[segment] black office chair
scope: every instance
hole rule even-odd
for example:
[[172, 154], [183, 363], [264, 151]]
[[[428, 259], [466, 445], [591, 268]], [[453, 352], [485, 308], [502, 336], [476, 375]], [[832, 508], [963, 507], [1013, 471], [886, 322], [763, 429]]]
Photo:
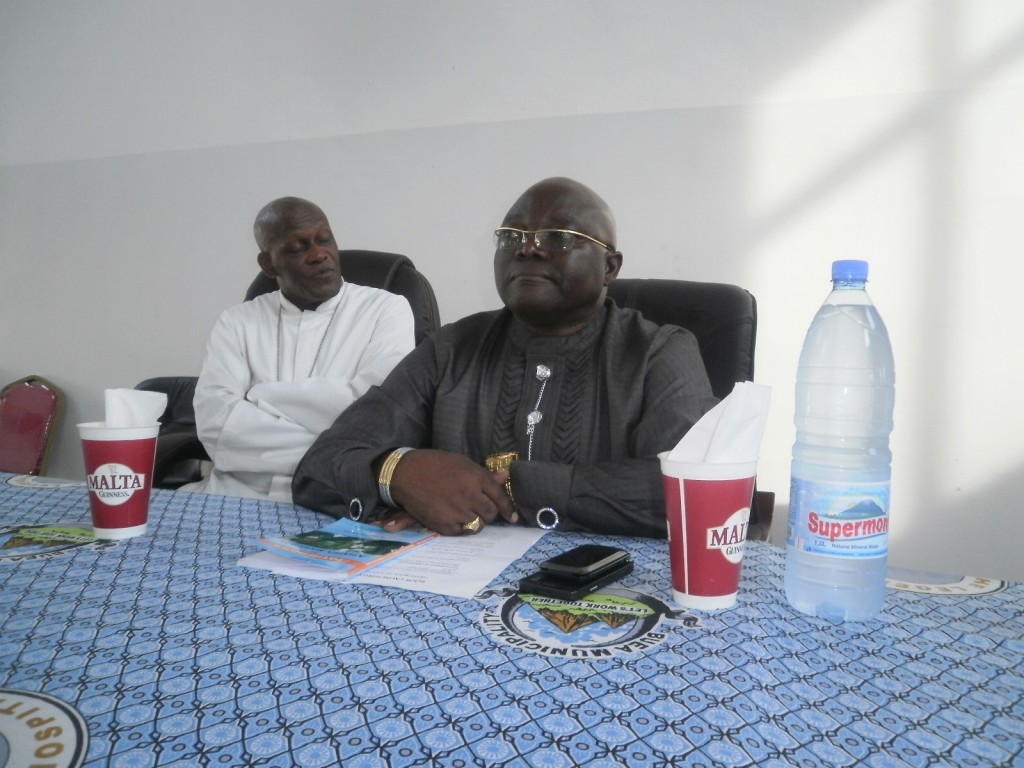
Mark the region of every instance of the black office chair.
[[146, 379], [134, 387], [139, 390], [161, 392], [167, 395], [167, 405], [164, 412], [159, 418], [160, 425], [153, 475], [153, 487], [175, 489], [187, 483], [199, 480], [202, 476], [202, 461], [209, 461], [209, 456], [197, 436], [193, 401], [197, 378], [192, 376], [172, 376]]
[[[153, 478], [153, 487], [173, 489], [202, 478], [202, 461], [209, 461], [209, 456], [197, 437], [193, 401], [198, 377], [188, 376], [150, 378], [136, 385], [136, 389], [163, 392], [168, 396], [167, 408], [161, 418]], [[342, 271], [346, 282], [380, 288], [405, 297], [413, 312], [416, 345], [440, 326], [440, 317], [435, 295], [429, 281], [415, 267], [410, 258], [400, 254], [363, 250], [341, 250], [340, 254]], [[277, 289], [277, 282], [260, 272], [250, 285], [245, 295], [246, 302], [257, 296]]]
[[[620, 306], [639, 310], [647, 319], [659, 324], [673, 324], [687, 329], [696, 337], [715, 397], [724, 398], [731, 392], [736, 382], [753, 380], [757, 321], [757, 310], [755, 297], [743, 288], [728, 284], [662, 279], [625, 279], [616, 279], [609, 287], [608, 295]], [[768, 540], [774, 509], [774, 492], [756, 491], [752, 500], [748, 539]]]
[[[426, 277], [416, 269], [411, 259], [404, 255], [366, 250], [341, 250], [341, 268], [345, 280], [356, 284], [384, 289], [405, 297], [408, 301], [412, 310], [415, 324], [415, 344], [419, 344], [425, 336], [438, 328], [440, 324], [439, 310], [432, 287]], [[260, 272], [251, 283], [245, 295], [246, 301], [279, 288], [275, 280]]]

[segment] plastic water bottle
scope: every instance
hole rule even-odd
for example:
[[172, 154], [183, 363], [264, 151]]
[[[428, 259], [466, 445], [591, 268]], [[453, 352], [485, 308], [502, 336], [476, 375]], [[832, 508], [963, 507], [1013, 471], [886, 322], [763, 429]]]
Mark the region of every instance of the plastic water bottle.
[[893, 425], [894, 365], [889, 337], [881, 318], [865, 290], [869, 266], [866, 261], [845, 260], [832, 264], [833, 289], [811, 323], [801, 352], [797, 374], [795, 424], [784, 593], [791, 605], [800, 611], [835, 621], [863, 621], [879, 613], [884, 597], [888, 543], [891, 460], [889, 437]]

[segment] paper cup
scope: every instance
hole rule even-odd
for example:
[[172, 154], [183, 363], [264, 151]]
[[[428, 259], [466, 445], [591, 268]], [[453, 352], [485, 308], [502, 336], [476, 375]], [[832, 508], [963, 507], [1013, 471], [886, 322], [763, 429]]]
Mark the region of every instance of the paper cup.
[[757, 462], [718, 464], [696, 464], [669, 460], [667, 452], [660, 455], [669, 537], [669, 547], [674, 599], [680, 606], [703, 610], [728, 608], [735, 605], [753, 493]]
[[107, 427], [104, 422], [77, 424], [81, 436], [93, 526], [96, 537], [103, 539], [124, 539], [144, 534], [147, 529], [148, 513], [157, 436], [160, 424], [132, 427]]

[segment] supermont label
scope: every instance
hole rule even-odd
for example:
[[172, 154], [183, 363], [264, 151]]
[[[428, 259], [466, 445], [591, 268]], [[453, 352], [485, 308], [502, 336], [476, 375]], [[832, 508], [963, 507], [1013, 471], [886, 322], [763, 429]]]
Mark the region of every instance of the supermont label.
[[834, 542], [838, 539], [852, 540], [876, 536], [888, 532], [889, 526], [888, 516], [879, 516], [851, 521], [847, 520], [827, 520], [813, 512], [808, 515], [808, 531]]
[[802, 552], [854, 558], [878, 557], [887, 554], [889, 525], [889, 482], [864, 482], [851, 485], [809, 481], [794, 477], [792, 481], [788, 535], [788, 545]]

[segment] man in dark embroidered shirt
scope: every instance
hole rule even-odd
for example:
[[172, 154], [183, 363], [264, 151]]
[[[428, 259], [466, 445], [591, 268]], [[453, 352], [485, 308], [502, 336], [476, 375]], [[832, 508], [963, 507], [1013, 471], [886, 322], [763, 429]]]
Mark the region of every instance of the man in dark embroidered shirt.
[[369, 519], [386, 508], [382, 523], [393, 531], [418, 522], [445, 535], [473, 533], [498, 520], [561, 530], [664, 537], [666, 533], [658, 452], [669, 449], [716, 402], [693, 335], [678, 327], [656, 325], [606, 299], [607, 287], [617, 276], [622, 262], [612, 212], [596, 193], [572, 179], [550, 178], [531, 186], [514, 204], [495, 233], [494, 274], [504, 309], [476, 314], [443, 327], [405, 358], [380, 386], [372, 388], [316, 440], [298, 466], [293, 484], [295, 502], [334, 515]]

